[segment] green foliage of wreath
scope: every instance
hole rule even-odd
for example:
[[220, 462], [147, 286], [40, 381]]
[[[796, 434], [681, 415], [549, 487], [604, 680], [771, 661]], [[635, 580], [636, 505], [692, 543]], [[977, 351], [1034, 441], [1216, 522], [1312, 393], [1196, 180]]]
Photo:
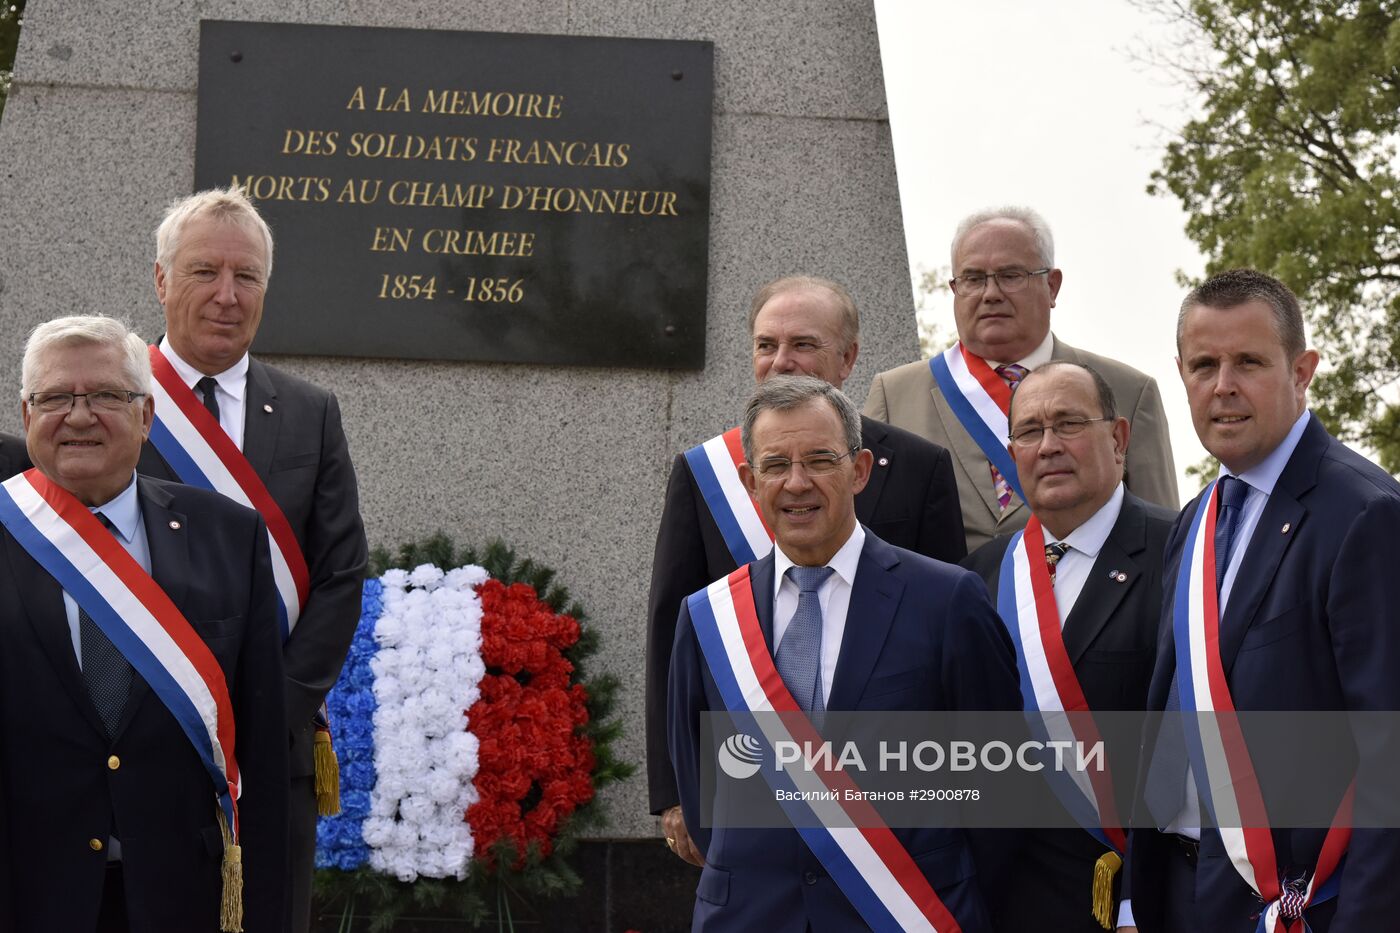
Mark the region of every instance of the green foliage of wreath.
[[515, 551], [497, 538], [480, 550], [469, 547], [459, 549], [449, 536], [440, 532], [425, 540], [401, 545], [395, 554], [378, 547], [370, 554], [370, 575], [376, 577], [393, 568], [408, 570], [430, 563], [444, 570], [476, 564], [504, 584], [527, 583], [554, 612], [572, 616], [580, 624], [580, 638], [563, 656], [574, 666], [573, 682], [585, 684], [589, 721], [583, 731], [592, 740], [595, 762], [592, 774], [595, 796], [577, 809], [560, 828], [549, 856], [542, 857], [533, 844], [518, 869], [516, 847], [507, 839], [493, 846], [494, 862], [489, 870], [477, 855], [466, 880], [421, 878], [409, 884], [365, 867], [349, 873], [327, 868], [317, 871], [315, 882], [316, 911], [323, 916], [339, 913], [341, 933], [357, 930], [386, 933], [418, 921], [452, 920], [478, 928], [488, 924], [499, 929], [513, 929], [514, 909], [533, 900], [567, 897], [577, 892], [582, 882], [568, 859], [587, 830], [604, 828], [606, 820], [597, 792], [634, 774], [635, 766], [616, 758], [610, 745], [622, 734], [622, 723], [612, 717], [620, 683], [612, 674], [587, 674], [588, 660], [599, 650], [599, 633], [587, 625], [583, 608], [556, 579], [555, 571], [532, 560], [519, 558]]

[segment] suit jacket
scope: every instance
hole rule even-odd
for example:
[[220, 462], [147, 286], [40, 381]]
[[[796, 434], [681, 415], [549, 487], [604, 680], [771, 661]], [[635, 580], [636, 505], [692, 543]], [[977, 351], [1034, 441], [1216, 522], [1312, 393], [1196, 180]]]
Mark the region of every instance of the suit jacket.
[[[666, 745], [666, 684], [678, 608], [683, 598], [738, 568], [699, 490], [683, 453], [673, 463], [656, 541], [648, 606], [646, 708], [647, 762], [651, 812], [659, 813], [679, 803]], [[966, 555], [951, 456], [947, 451], [905, 431], [868, 418], [862, 418], [862, 444], [875, 455], [870, 481], [856, 498], [857, 519], [890, 543], [942, 561], [955, 562]]]
[[0, 433], [0, 481], [26, 470], [32, 466], [27, 455], [25, 439], [6, 434]]
[[[852, 590], [845, 630], [827, 708], [833, 710], [1018, 710], [1020, 702], [1012, 645], [977, 579], [966, 571], [889, 545], [868, 531]], [[699, 880], [693, 930], [795, 933], [865, 929], [859, 915], [794, 829], [707, 829], [699, 825], [700, 713], [725, 709], [698, 643], [686, 604], [681, 604], [669, 685], [670, 748], [687, 826], [707, 862]], [[893, 830], [965, 932], [989, 930], [967, 834], [959, 828], [917, 828]], [[751, 564], [752, 589], [765, 641], [772, 646], [774, 554]]]
[[[213, 783], [174, 717], [137, 674], [115, 738], [110, 741], [87, 691], [75, 656], [60, 586], [4, 529], [0, 534], [0, 731], [0, 929], [41, 932], [95, 929], [110, 835], [121, 839], [128, 911], [133, 931], [214, 931], [218, 929], [222, 848]], [[282, 659], [266, 528], [257, 514], [211, 492], [141, 477], [137, 490], [151, 556], [152, 575], [214, 654], [229, 687], [236, 728], [235, 752], [244, 783], [240, 805], [244, 874], [245, 929], [252, 933], [281, 930], [285, 881], [287, 748], [283, 708]]]
[[[247, 377], [243, 452], [286, 517], [307, 560], [311, 589], [292, 637], [284, 647], [286, 719], [291, 731], [291, 776], [313, 775], [313, 717], [339, 674], [360, 614], [361, 587], [367, 560], [367, 544], [359, 512], [357, 486], [336, 400], [331, 393], [251, 358]], [[179, 479], [149, 442], [143, 448], [138, 470], [144, 474], [172, 480]]]
[[[1066, 648], [1089, 707], [1094, 710], [1144, 710], [1155, 653], [1162, 595], [1162, 557], [1175, 514], [1126, 493], [1118, 516], [1063, 627]], [[1095, 862], [1107, 850], [1086, 832], [1074, 829], [1039, 829], [1024, 831], [995, 886], [992, 908], [996, 928], [1007, 932], [1038, 928], [1085, 933], [1103, 933], [1089, 909]], [[1012, 536], [999, 536], [970, 555], [962, 564], [980, 574], [992, 594], [997, 593], [1002, 560]], [[1114, 759], [1111, 763], [1116, 786], [1132, 789], [1135, 782], [1136, 761]], [[1046, 784], [1043, 806], [1063, 809]], [[1128, 795], [1120, 794], [1120, 809], [1126, 816]], [[1127, 576], [1121, 583], [1109, 575], [1114, 570]]]
[[[1238, 710], [1400, 710], [1400, 630], [1387, 607], [1400, 605], [1400, 574], [1396, 574], [1391, 543], [1400, 521], [1400, 483], [1329, 435], [1314, 415], [1267, 502], [1240, 566], [1220, 629], [1220, 653], [1234, 704]], [[1306, 913], [1313, 932], [1393, 929], [1400, 912], [1400, 831], [1357, 828], [1352, 835], [1338, 898]], [[1218, 830], [1203, 830], [1196, 879], [1196, 907], [1200, 928], [1225, 933], [1254, 931], [1259, 902], [1226, 858]], [[1134, 831], [1129, 869], [1134, 916], [1144, 933], [1162, 929], [1162, 866], [1170, 840], [1155, 831]], [[1149, 709], [1163, 710], [1176, 669], [1175, 643], [1171, 626], [1171, 594], [1197, 497], [1179, 516], [1168, 543], [1161, 642], [1148, 696]], [[1278, 866], [1292, 876], [1315, 866], [1325, 829], [1273, 829]], [[1376, 776], [1364, 752], [1358, 765], [1357, 808], [1364, 811], [1366, 795], [1393, 794], [1393, 775]], [[1270, 773], [1259, 776], [1267, 800]]]
[[[1005, 514], [1001, 512], [985, 455], [962, 426], [937, 387], [926, 361], [920, 360], [875, 375], [863, 413], [906, 429], [953, 451], [968, 550], [975, 550], [997, 534], [1010, 534], [1024, 527], [1031, 513], [1015, 493]], [[1071, 347], [1054, 337], [1051, 358], [1090, 366], [1101, 374], [1114, 392], [1118, 411], [1132, 423], [1132, 438], [1126, 462], [1125, 482], [1128, 488], [1145, 500], [1177, 511], [1180, 505], [1167, 423], [1156, 381], [1124, 363]]]

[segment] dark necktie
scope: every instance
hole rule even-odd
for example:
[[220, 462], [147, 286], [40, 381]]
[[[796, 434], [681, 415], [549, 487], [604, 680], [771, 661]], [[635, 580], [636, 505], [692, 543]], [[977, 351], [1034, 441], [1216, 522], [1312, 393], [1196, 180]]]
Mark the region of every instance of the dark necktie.
[[1071, 547], [1063, 541], [1045, 545], [1046, 562], [1049, 573], [1050, 583], [1054, 584], [1056, 577], [1056, 568], [1058, 563]]
[[218, 382], [212, 377], [204, 376], [196, 382], [196, 387], [202, 391], [204, 406], [218, 423], [220, 415], [219, 407], [215, 391]]
[[1216, 587], [1219, 594], [1229, 563], [1242, 515], [1242, 510], [1250, 488], [1244, 481], [1228, 476], [1222, 476], [1217, 484], [1219, 494], [1217, 519], [1214, 539]]
[[[1012, 496], [1012, 490], [1009, 484], [996, 467], [988, 462], [994, 485], [994, 489], [1002, 512], [1006, 511], [1010, 504]], [[1028, 369], [1018, 364], [1011, 363], [996, 367], [994, 371], [1005, 381], [1013, 393], [1022, 379], [1029, 373]]]
[[800, 708], [806, 711], [824, 711], [820, 660], [822, 632], [822, 617], [818, 593], [821, 584], [835, 571], [830, 567], [806, 567], [792, 566], [785, 573], [798, 586], [799, 594], [797, 609], [784, 634], [775, 656], [776, 667], [789, 691]]
[[[83, 679], [91, 699], [104, 724], [109, 740], [115, 736], [132, 684], [133, 670], [130, 664], [85, 610], [79, 606], [79, 630]], [[111, 531], [113, 525], [100, 511], [96, 517]]]

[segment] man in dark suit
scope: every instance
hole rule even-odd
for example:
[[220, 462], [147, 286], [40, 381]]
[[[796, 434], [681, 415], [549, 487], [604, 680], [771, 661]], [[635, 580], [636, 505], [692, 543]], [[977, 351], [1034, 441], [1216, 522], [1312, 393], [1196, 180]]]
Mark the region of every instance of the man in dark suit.
[[[89, 596], [71, 594], [29, 548], [24, 517], [7, 505], [0, 540], [0, 762], [0, 929], [37, 932], [111, 930], [219, 930], [221, 893], [224, 850], [215, 782], [170, 708], [142, 673], [162, 674], [165, 665], [146, 666], [91, 621]], [[96, 513], [126, 551], [169, 598], [216, 660], [231, 701], [236, 737], [234, 748], [244, 790], [238, 804], [243, 872], [243, 930], [277, 931], [284, 916], [287, 759], [280, 646], [265, 527], [257, 514], [214, 493], [137, 476], [134, 469], [152, 417], [150, 366], [143, 341], [114, 319], [76, 316], [40, 325], [29, 340], [23, 370], [23, 412], [29, 451], [43, 477], [14, 476], [5, 486], [4, 500], [54, 484], [62, 501]]]
[[[1130, 439], [1129, 420], [1118, 415], [1111, 388], [1096, 370], [1068, 362], [1048, 362], [1025, 377], [1013, 397], [1010, 413], [1010, 448], [1036, 525], [1043, 535], [1044, 553], [1027, 554], [1028, 559], [1043, 559], [1048, 566], [1066, 652], [1089, 710], [1143, 710], [1154, 657], [1161, 600], [1161, 561], [1174, 513], [1141, 500], [1123, 488], [1123, 470]], [[996, 929], [1010, 932], [1037, 928], [1094, 933], [1103, 929], [1091, 910], [1096, 866], [1101, 858], [1116, 866], [1121, 855], [1086, 831], [1075, 829], [1026, 830], [996, 882], [992, 907]], [[979, 573], [995, 598], [1002, 583], [1003, 560], [1016, 535], [994, 538], [967, 558], [963, 565]], [[1133, 787], [1135, 762], [1114, 759], [1111, 764], [1115, 784]], [[997, 605], [1008, 625], [1017, 623], [1017, 599], [1009, 606]], [[1044, 807], [1061, 807], [1046, 784]], [[1102, 906], [1111, 923], [1116, 902], [1110, 896]]]
[[[857, 522], [854, 499], [874, 466], [871, 452], [860, 447], [860, 420], [855, 406], [831, 384], [808, 376], [767, 379], [754, 393], [744, 419], [742, 478], [776, 537], [770, 554], [747, 566], [759, 629], [787, 689], [803, 710], [992, 710], [1020, 707], [1011, 644], [976, 578], [966, 571], [887, 544]], [[700, 714], [726, 708], [710, 660], [700, 647], [689, 606], [682, 603], [672, 659], [668, 702], [669, 742], [685, 820], [704, 868], [699, 881], [693, 930], [840, 931], [862, 928], [862, 916], [825, 862], [791, 829], [702, 828], [700, 824]], [[895, 829], [894, 836], [965, 932], [989, 929], [967, 836], [958, 828]]]
[[[668, 666], [679, 604], [687, 595], [745, 563], [735, 556], [706, 501], [685, 453], [673, 462], [656, 541], [648, 606], [646, 712], [648, 786], [651, 812], [661, 816], [662, 832], [673, 849], [688, 849], [673, 772], [667, 755], [665, 705]], [[856, 517], [887, 542], [944, 561], [955, 562], [966, 554], [951, 456], [946, 450], [903, 430], [862, 417], [862, 445], [873, 453], [873, 467], [867, 484], [856, 497]], [[786, 277], [766, 284], [753, 297], [749, 317], [755, 379], [760, 383], [773, 374], [804, 374], [820, 378], [839, 389], [854, 368], [859, 348], [859, 315], [852, 298], [839, 283], [812, 277]], [[772, 543], [764, 539], [755, 558], [767, 552]]]
[[[1400, 634], [1390, 608], [1400, 603], [1400, 575], [1395, 572], [1392, 541], [1400, 519], [1400, 487], [1390, 475], [1336, 441], [1306, 409], [1306, 391], [1319, 360], [1306, 346], [1298, 299], [1279, 281], [1252, 270], [1236, 270], [1213, 277], [1186, 297], [1177, 324], [1178, 363], [1200, 441], [1222, 464], [1221, 478], [1209, 488], [1219, 504], [1214, 541], [1218, 579], [1197, 578], [1199, 587], [1216, 586], [1220, 605], [1218, 656], [1235, 710], [1400, 710]], [[1174, 816], [1151, 809], [1163, 831], [1135, 830], [1129, 867], [1132, 914], [1142, 931], [1255, 931], [1262, 900], [1227, 857], [1221, 828], [1204, 827], [1194, 781], [1188, 780]], [[1316, 900], [1303, 914], [1313, 933], [1393, 929], [1400, 914], [1400, 832], [1357, 828], [1351, 835], [1336, 897]], [[1184, 509], [1168, 541], [1163, 637], [1147, 700], [1151, 709], [1194, 708], [1178, 662], [1171, 597], [1194, 516], [1206, 503], [1204, 493]], [[1314, 876], [1326, 830], [1275, 828], [1257, 838], [1269, 843], [1280, 879], [1260, 878], [1276, 902], [1278, 886]], [[1368, 809], [1368, 795], [1393, 794], [1393, 776], [1374, 774], [1375, 764], [1363, 744], [1357, 772], [1357, 813]], [[1150, 804], [1161, 762], [1152, 758], [1145, 784]], [[1264, 793], [1287, 775], [1258, 774]]]
[[24, 440], [7, 434], [0, 433], [0, 481], [27, 469], [31, 466], [26, 452]]
[[[314, 864], [317, 805], [314, 772], [315, 718], [343, 663], [359, 617], [361, 584], [368, 556], [356, 484], [335, 396], [249, 356], [248, 350], [256, 334], [272, 264], [272, 236], [266, 224], [239, 189], [213, 189], [173, 204], [157, 231], [156, 292], [165, 312], [166, 334], [159, 347], [179, 377], [213, 415], [253, 469], [288, 522], [306, 561], [310, 586], [297, 623], [285, 645], [286, 717], [290, 730], [290, 930], [306, 931], [310, 922], [310, 887]], [[140, 462], [141, 473], [176, 480], [176, 472], [149, 443]]]

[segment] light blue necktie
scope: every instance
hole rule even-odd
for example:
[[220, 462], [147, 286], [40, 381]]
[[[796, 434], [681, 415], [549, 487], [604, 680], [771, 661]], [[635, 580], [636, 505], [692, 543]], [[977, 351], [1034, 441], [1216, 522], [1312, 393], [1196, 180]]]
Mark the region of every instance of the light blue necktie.
[[799, 588], [797, 609], [784, 634], [775, 656], [776, 667], [789, 691], [800, 708], [806, 711], [824, 711], [820, 664], [822, 631], [822, 616], [818, 593], [820, 586], [835, 571], [829, 566], [815, 567], [792, 566], [785, 573]]

